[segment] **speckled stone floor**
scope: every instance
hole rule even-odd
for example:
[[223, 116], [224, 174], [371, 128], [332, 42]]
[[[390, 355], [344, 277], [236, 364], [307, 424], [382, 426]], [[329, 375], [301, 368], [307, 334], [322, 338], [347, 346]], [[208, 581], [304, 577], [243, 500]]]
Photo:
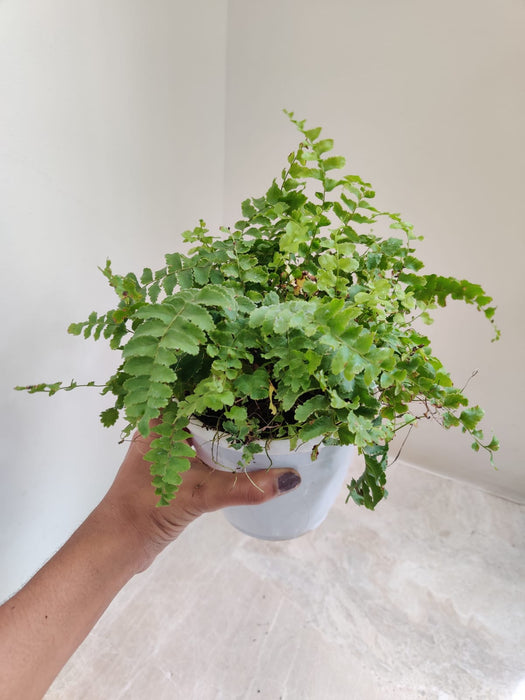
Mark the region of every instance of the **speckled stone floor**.
[[523, 700], [525, 689], [525, 507], [398, 463], [391, 469], [389, 498], [374, 513], [344, 503], [344, 492], [320, 529], [290, 542], [255, 541], [233, 529], [219, 512], [197, 520], [146, 572], [129, 582], [61, 673], [46, 696], [46, 700], [390, 700]]

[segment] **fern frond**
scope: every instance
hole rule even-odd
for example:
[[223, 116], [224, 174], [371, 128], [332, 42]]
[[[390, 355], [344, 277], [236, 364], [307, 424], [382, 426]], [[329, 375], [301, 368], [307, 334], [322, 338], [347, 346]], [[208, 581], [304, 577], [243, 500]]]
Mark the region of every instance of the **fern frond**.
[[158, 506], [169, 505], [182, 481], [182, 474], [191, 467], [190, 459], [195, 456], [195, 451], [187, 442], [189, 435], [184, 429], [188, 422], [185, 418], [177, 418], [174, 410], [168, 410], [164, 413], [162, 422], [155, 427], [155, 431], [160, 436], [151, 442], [150, 449], [144, 458], [151, 463], [150, 471], [153, 477], [153, 483], [156, 493], [159, 497]]
[[[170, 296], [159, 303], [138, 307], [132, 318], [133, 322], [138, 324], [134, 334], [123, 349], [124, 364], [123, 370], [129, 377], [125, 383], [126, 394], [125, 401], [126, 414], [129, 420], [137, 422], [139, 431], [145, 436], [149, 434], [149, 422], [160, 415], [161, 410], [167, 406], [173, 393], [173, 383], [178, 379], [174, 369], [181, 352], [191, 355], [197, 355], [201, 346], [207, 342], [207, 333], [215, 328], [212, 316], [204, 307], [194, 302], [192, 298], [202, 296], [194, 290]], [[233, 304], [231, 295], [218, 293], [214, 298], [214, 302]]]

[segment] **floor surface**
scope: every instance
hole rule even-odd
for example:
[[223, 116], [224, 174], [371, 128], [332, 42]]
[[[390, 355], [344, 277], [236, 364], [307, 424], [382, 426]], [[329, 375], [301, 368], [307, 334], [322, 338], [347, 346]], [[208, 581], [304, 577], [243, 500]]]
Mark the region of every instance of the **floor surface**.
[[406, 700], [523, 700], [525, 696], [525, 507], [398, 463], [390, 469], [390, 496], [373, 513], [344, 502], [344, 492], [320, 529], [290, 542], [268, 542], [252, 539], [233, 529], [219, 512], [198, 519], [150, 568], [127, 585], [61, 673], [46, 696], [46, 700]]

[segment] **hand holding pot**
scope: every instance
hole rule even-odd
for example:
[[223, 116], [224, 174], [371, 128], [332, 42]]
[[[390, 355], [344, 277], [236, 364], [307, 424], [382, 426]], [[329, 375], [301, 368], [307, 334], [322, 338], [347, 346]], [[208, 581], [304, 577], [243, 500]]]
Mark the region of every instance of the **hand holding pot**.
[[128, 452], [111, 488], [101, 504], [110, 507], [135, 529], [142, 539], [146, 558], [141, 568], [146, 568], [160, 551], [180, 534], [185, 527], [201, 514], [232, 506], [262, 504], [297, 487], [302, 482], [297, 470], [289, 468], [262, 469], [248, 474], [243, 472], [235, 474], [208, 467], [199, 457], [191, 460], [191, 469], [183, 474], [183, 480], [176, 497], [169, 506], [156, 507], [157, 498], [152, 487], [148, 464], [144, 459], [154, 435], [145, 438], [135, 432]]
[[262, 503], [298, 485], [301, 477], [291, 468], [275, 469], [239, 475], [215, 471], [196, 458], [192, 460], [191, 467], [183, 476], [183, 481], [176, 498], [168, 507], [156, 507], [157, 498], [152, 487], [148, 464], [143, 458], [154, 435], [144, 438], [137, 433], [110, 489], [100, 503], [65, 544], [17, 594], [0, 606], [0, 700], [15, 698], [34, 700], [41, 698], [58, 672], [88, 633], [119, 590], [136, 574], [148, 567], [158, 553], [181, 533], [188, 524], [202, 513], [219, 509], [225, 506]]

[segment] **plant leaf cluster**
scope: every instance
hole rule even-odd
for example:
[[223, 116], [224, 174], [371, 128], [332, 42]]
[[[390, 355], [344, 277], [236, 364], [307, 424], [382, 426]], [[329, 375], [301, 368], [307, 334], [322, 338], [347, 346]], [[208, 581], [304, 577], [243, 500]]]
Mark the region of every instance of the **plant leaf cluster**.
[[[122, 415], [125, 419], [124, 438], [136, 428], [146, 437], [151, 431], [150, 420], [159, 420], [148, 455], [160, 505], [171, 501], [194, 452], [186, 442], [188, 421], [194, 416], [223, 434], [239, 450], [241, 464], [263, 448], [260, 443], [287, 437], [295, 444], [313, 439], [330, 444], [355, 444], [365, 459], [365, 472], [349, 485], [349, 498], [371, 509], [385, 496], [388, 445], [398, 430], [422, 418], [434, 418], [446, 428], [457, 427], [471, 435], [475, 451], [483, 447], [491, 455], [499, 447], [496, 439], [485, 442], [479, 424], [484, 412], [478, 407], [469, 407], [464, 391], [457, 388], [416, 323], [418, 318], [431, 323], [430, 310], [456, 299], [472, 305], [493, 324], [494, 308], [483, 288], [466, 280], [422, 273], [423, 264], [415, 255], [413, 227], [396, 214], [376, 208], [373, 187], [356, 175], [338, 174], [345, 166], [344, 157], [331, 155], [333, 141], [286, 113], [302, 135], [299, 145], [264, 195], [242, 202], [242, 219], [213, 237], [203, 222], [182, 236], [191, 249], [166, 255], [164, 268], [154, 271], [146, 267], [140, 276], [114, 274], [109, 260], [102, 271], [119, 298], [117, 307], [100, 316], [94, 311], [86, 322], [71, 324], [69, 333], [97, 339], [103, 336], [122, 357], [121, 366], [102, 388], [102, 394], [113, 394], [114, 404], [100, 415], [103, 425], [110, 426]], [[59, 382], [19, 388], [50, 393], [78, 386]]]

